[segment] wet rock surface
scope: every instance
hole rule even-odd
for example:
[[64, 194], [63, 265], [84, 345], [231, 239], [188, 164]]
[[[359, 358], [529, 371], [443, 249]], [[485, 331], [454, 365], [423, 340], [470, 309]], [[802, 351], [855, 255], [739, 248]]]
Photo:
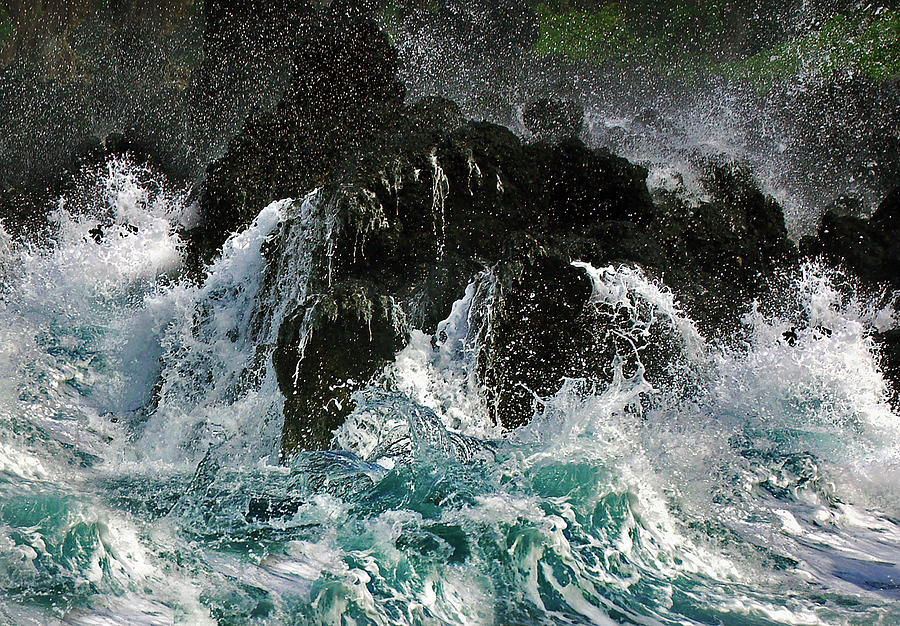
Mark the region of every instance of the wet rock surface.
[[[286, 197], [300, 198], [316, 187], [328, 228], [302, 293], [282, 323], [273, 359], [285, 402], [284, 453], [329, 447], [332, 432], [353, 409], [352, 394], [380, 373], [407, 342], [410, 328], [433, 334], [467, 284], [487, 271], [494, 281], [490, 331], [481, 335], [476, 372], [492, 417], [509, 429], [530, 420], [534, 398], [555, 393], [564, 377], [609, 381], [611, 359], [621, 350], [615, 338], [616, 313], [591, 305], [591, 281], [570, 261], [635, 266], [671, 288], [704, 336], [728, 340], [750, 303], [777, 288], [777, 270], [795, 268], [800, 256], [786, 232], [781, 207], [758, 190], [748, 172], [734, 165], [710, 166], [706, 185], [710, 198], [693, 206], [669, 196], [649, 197], [646, 170], [606, 151], [589, 149], [577, 139], [584, 121], [581, 104], [563, 99], [536, 99], [521, 110], [528, 142], [501, 126], [466, 120], [455, 102], [435, 97], [407, 101], [396, 49], [371, 18], [379, 3], [296, 1], [277, 7], [259, 1], [236, 7], [219, 1], [186, 8], [163, 30], [136, 18], [118, 32], [98, 59], [61, 59], [51, 81], [33, 93], [72, 102], [64, 112], [74, 129], [81, 118], [112, 119], [102, 133], [72, 132], [63, 147], [35, 142], [34, 151], [49, 154], [45, 168], [37, 159], [16, 176], [10, 167], [0, 181], [0, 209], [8, 232], [29, 235], [45, 227], [46, 209], [82, 167], [125, 152], [180, 181], [193, 178], [224, 137], [244, 123], [221, 157], [208, 166], [199, 196], [200, 226], [188, 233], [188, 269], [198, 278], [230, 234], [244, 228], [268, 202]], [[867, 284], [900, 288], [900, 189], [889, 195], [870, 219], [856, 218], [852, 196], [823, 216], [817, 235], [801, 241], [802, 254], [844, 266]], [[422, 13], [422, 20], [437, 20], [462, 50], [512, 59], [512, 50], [530, 48], [538, 36], [535, 12], [514, 1], [463, 12]], [[136, 125], [131, 103], [110, 103], [125, 112], [118, 116], [92, 110], [111, 74], [79, 86], [79, 64], [121, 59], [150, 68], [138, 79], [154, 84], [152, 103], [165, 114], [153, 123]], [[658, 335], [637, 347], [649, 381], [664, 380], [677, 350]], [[885, 375], [900, 389], [897, 331], [874, 334]], [[93, 36], [121, 16], [112, 8], [98, 18], [70, 17], [72, 42]], [[25, 59], [3, 67], [4, 107], [27, 87], [19, 74]], [[175, 155], [162, 148], [187, 128], [196, 152]], [[9, 162], [19, 131], [11, 126], [0, 156]], [[637, 120], [649, 128], [664, 122], [652, 109]], [[160, 33], [173, 35], [171, 46], [157, 49]], [[270, 257], [288, 252], [274, 244]], [[87, 100], [70, 97], [81, 88]], [[501, 22], [509, 32], [491, 31]], [[494, 16], [482, 25], [475, 16]]]
[[528, 130], [536, 139], [550, 141], [579, 136], [583, 122], [583, 114], [582, 107], [575, 102], [553, 99], [541, 99], [530, 104], [523, 110], [523, 123]]
[[[676, 200], [654, 203], [646, 188], [647, 171], [603, 150], [591, 150], [570, 136], [580, 120], [564, 106], [543, 105], [548, 111], [534, 111], [534, 124], [551, 124], [539, 133], [559, 143], [525, 143], [508, 130], [492, 124], [464, 121], [454, 103], [436, 98], [404, 104], [395, 51], [367, 15], [336, 10], [319, 24], [320, 34], [304, 44], [290, 88], [273, 112], [251, 117], [225, 156], [210, 167], [201, 203], [204, 226], [191, 233], [195, 261], [207, 259], [232, 232], [251, 221], [259, 207], [281, 197], [300, 197], [316, 186], [330, 218], [328, 267], [315, 270], [309, 296], [283, 321], [273, 361], [286, 399], [283, 452], [328, 447], [332, 432], [353, 409], [352, 392], [374, 377], [405, 344], [410, 327], [432, 333], [478, 272], [491, 270], [496, 279], [495, 322], [479, 353], [478, 373], [493, 417], [509, 429], [528, 421], [533, 399], [556, 392], [564, 377], [608, 378], [611, 357], [610, 319], [588, 305], [592, 283], [571, 261], [636, 264], [674, 288], [690, 313], [708, 334], [732, 329], [752, 299], [766, 292], [775, 267], [796, 262], [796, 250], [786, 233], [780, 207], [750, 184], [746, 173], [726, 167], [713, 171], [714, 201], [691, 208]], [[644, 358], [661, 376], [672, 353], [661, 348]]]
[[869, 219], [837, 214], [833, 212], [826, 212], [821, 219], [816, 237], [804, 239], [801, 243], [805, 253], [812, 255], [820, 254], [831, 262], [843, 265], [865, 280], [877, 283], [887, 283], [896, 288], [900, 287], [900, 187], [887, 195]]
[[396, 77], [397, 58], [385, 35], [373, 22], [340, 3], [335, 3], [332, 13], [309, 27], [310, 34], [298, 41], [290, 87], [274, 110], [250, 115], [240, 134], [230, 141], [226, 155], [208, 168], [202, 201], [207, 231], [193, 239], [195, 256], [206, 261], [229, 234], [254, 217], [259, 207], [274, 199], [300, 194], [325, 183], [329, 176], [336, 178], [336, 169], [346, 166], [347, 155], [379, 140], [385, 127], [391, 126], [403, 100], [404, 88]]
[[[869, 219], [827, 212], [822, 216], [816, 236], [804, 238], [800, 244], [802, 252], [809, 257], [818, 256], [833, 264], [848, 270], [863, 281], [863, 287], [875, 293], [900, 289], [900, 186], [887, 195]], [[900, 406], [900, 333], [896, 329], [872, 334], [880, 352], [882, 372], [892, 387], [892, 399], [895, 406]], [[900, 308], [900, 301], [895, 301], [894, 306]]]
[[287, 390], [282, 445], [287, 450], [318, 444], [323, 445], [330, 441], [332, 431], [341, 425], [352, 403], [350, 396], [377, 373], [405, 343], [407, 339], [390, 297], [380, 293], [370, 284], [360, 281], [346, 281], [323, 295], [302, 303], [281, 326], [278, 346], [273, 356], [281, 388]]

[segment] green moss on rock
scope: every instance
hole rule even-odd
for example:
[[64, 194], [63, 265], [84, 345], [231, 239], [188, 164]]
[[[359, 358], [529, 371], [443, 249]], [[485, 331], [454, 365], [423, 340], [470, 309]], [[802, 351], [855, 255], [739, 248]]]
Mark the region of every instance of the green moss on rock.
[[15, 29], [7, 12], [4, 8], [0, 7], [0, 46], [11, 40], [15, 32]]
[[617, 3], [611, 3], [595, 12], [575, 9], [556, 10], [545, 4], [541, 4], [536, 7], [540, 23], [540, 36], [532, 51], [541, 56], [556, 55], [579, 59], [589, 59], [599, 61], [615, 55], [625, 53], [632, 49], [636, 41], [634, 35], [625, 23], [623, 12]]
[[738, 64], [724, 64], [717, 67], [718, 71], [729, 78], [747, 80], [755, 83], [762, 88], [767, 88], [779, 81], [799, 75], [817, 75], [827, 78], [840, 70], [853, 69], [875, 80], [884, 80], [900, 74], [900, 11], [885, 11], [876, 16], [863, 14], [855, 16], [837, 15], [825, 22], [820, 30], [811, 32], [759, 53]]
[[[635, 60], [688, 77], [699, 71], [722, 75], [732, 80], [749, 81], [766, 90], [778, 82], [800, 76], [820, 76], [827, 79], [837, 72], [851, 69], [875, 80], [885, 80], [900, 75], [900, 11], [881, 9], [834, 15], [822, 23], [819, 28], [779, 42], [777, 34], [760, 22], [752, 29], [748, 21], [754, 19], [734, 3], [729, 1], [644, 4], [611, 2], [600, 6], [557, 0], [544, 0], [535, 6], [540, 26], [540, 36], [533, 48], [534, 54], [595, 62]], [[736, 48], [735, 28], [750, 28], [754, 33], [745, 44]]]

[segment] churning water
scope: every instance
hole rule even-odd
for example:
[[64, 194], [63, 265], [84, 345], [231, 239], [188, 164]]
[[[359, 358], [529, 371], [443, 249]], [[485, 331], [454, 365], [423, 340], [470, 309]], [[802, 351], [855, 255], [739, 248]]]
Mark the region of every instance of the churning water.
[[[894, 326], [888, 293], [878, 305], [838, 287], [847, 279], [816, 265], [805, 265], [778, 309], [762, 303], [744, 318], [746, 345], [726, 348], [705, 341], [669, 291], [633, 267], [577, 265], [594, 284], [591, 305], [616, 309], [623, 339], [668, 335], [680, 349], [667, 388], [653, 388], [644, 378], [638, 348], [615, 358], [605, 387], [570, 379], [554, 397], [535, 399], [532, 423], [505, 435], [489, 420], [473, 375], [480, 337], [489, 327], [493, 276], [487, 271], [468, 285], [434, 338], [419, 331], [378, 380], [357, 396], [357, 408], [336, 435], [334, 451], [301, 454], [288, 464], [278, 462], [282, 399], [269, 357], [287, 301], [302, 295], [304, 270], [328, 239], [328, 220], [315, 194], [262, 207], [254, 223], [230, 239], [200, 285], [180, 281], [181, 229], [193, 220], [186, 194], [126, 160], [111, 160], [104, 168], [83, 173], [81, 185], [53, 211], [53, 243], [40, 247], [0, 240], [0, 621], [6, 623], [146, 624], [169, 623], [590, 623], [887, 624], [900, 622], [900, 420], [891, 410], [869, 332]], [[291, 249], [280, 258], [267, 258], [266, 243], [278, 234]]]

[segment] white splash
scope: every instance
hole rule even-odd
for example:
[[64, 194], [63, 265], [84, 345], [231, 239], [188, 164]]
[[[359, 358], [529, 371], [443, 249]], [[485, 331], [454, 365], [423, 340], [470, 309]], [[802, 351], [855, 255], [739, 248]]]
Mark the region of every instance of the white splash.
[[[238, 442], [241, 460], [275, 453], [278, 434], [274, 433], [283, 401], [268, 356], [256, 353], [254, 324], [273, 324], [276, 332], [278, 320], [261, 313], [259, 309], [269, 303], [259, 301], [267, 265], [262, 249], [265, 243], [276, 233], [295, 203], [289, 198], [266, 206], [246, 230], [233, 236], [224, 244], [222, 254], [209, 268], [206, 280], [199, 286], [181, 284], [147, 300], [144, 310], [155, 312], [166, 324], [160, 343], [162, 350], [160, 358], [165, 365], [160, 375], [157, 407], [144, 427], [135, 449], [147, 460], [196, 464], [210, 446], [218, 446], [229, 440]], [[263, 345], [272, 345], [272, 339], [259, 327]]]

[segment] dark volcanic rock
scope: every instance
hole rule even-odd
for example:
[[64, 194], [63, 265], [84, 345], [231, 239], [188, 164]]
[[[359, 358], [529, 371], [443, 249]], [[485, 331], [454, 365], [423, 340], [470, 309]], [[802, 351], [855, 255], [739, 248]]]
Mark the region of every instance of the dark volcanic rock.
[[371, 21], [359, 15], [341, 15], [340, 3], [335, 3], [334, 11], [299, 42], [291, 85], [274, 111], [251, 116], [240, 135], [230, 141], [227, 154], [209, 167], [202, 201], [206, 231], [193, 239], [195, 257], [205, 261], [231, 233], [253, 218], [261, 207], [274, 200], [309, 190], [324, 183], [350, 152], [378, 141], [385, 127], [392, 126], [406, 90], [396, 77], [397, 58], [385, 35]]
[[891, 400], [895, 407], [900, 407], [900, 329], [892, 329], [884, 332], [875, 333], [873, 338], [879, 346], [880, 356], [880, 364], [883, 375], [890, 382], [892, 394]]
[[[322, 190], [323, 202], [333, 207], [335, 223], [332, 242], [331, 283], [321, 280], [318, 288], [330, 299], [348, 280], [394, 302], [410, 325], [432, 333], [476, 274], [501, 261], [509, 273], [526, 272], [505, 286], [509, 325], [498, 328], [495, 353], [485, 348], [483, 374], [491, 390], [495, 417], [510, 428], [530, 417], [530, 396], [523, 396], [521, 384], [529, 375], [544, 382], [534, 391], [550, 394], [558, 388], [562, 375], [575, 376], [587, 370], [575, 357], [584, 346], [588, 331], [578, 332], [591, 288], [583, 273], [569, 265], [570, 257], [559, 248], [591, 224], [632, 224], [635, 229], [648, 220], [653, 207], [644, 184], [645, 171], [607, 153], [589, 150], [579, 143], [525, 145], [504, 127], [472, 122], [442, 132], [433, 124], [434, 118], [447, 119], [449, 106], [433, 102], [403, 110], [401, 124], [415, 132], [400, 134], [378, 159], [357, 156], [341, 170], [343, 177]], [[275, 362], [286, 397], [285, 449], [328, 446], [330, 433], [350, 410], [349, 393], [374, 375], [394, 353], [377, 349], [377, 358], [364, 357], [365, 368], [355, 361], [375, 343], [399, 349], [404, 339], [396, 331], [397, 316], [372, 325], [370, 340], [360, 329], [360, 316], [351, 309], [338, 307], [328, 326], [309, 322], [303, 303], [284, 323]], [[288, 349], [308, 333], [311, 338], [326, 337], [328, 358], [344, 365], [343, 380], [319, 380], [320, 355]], [[337, 329], [356, 328], [358, 342]], [[519, 308], [531, 306], [532, 316], [523, 317]], [[297, 386], [289, 381], [299, 371]]]
[[895, 288], [900, 288], [900, 187], [886, 197], [870, 219], [836, 215], [830, 212], [822, 216], [816, 238], [805, 238], [802, 242], [803, 251], [810, 256], [820, 254], [831, 262], [844, 265], [865, 280], [880, 283], [888, 283]]
[[797, 248], [788, 237], [781, 208], [775, 201], [765, 196], [752, 183], [749, 173], [739, 168], [733, 169], [719, 167], [714, 170], [710, 182], [713, 202], [702, 204], [686, 216], [682, 210], [661, 217], [659, 234], [667, 250], [667, 268], [662, 268], [665, 281], [678, 295], [690, 315], [707, 335], [727, 333], [737, 328], [747, 303], [764, 295], [771, 289], [775, 268], [793, 265], [797, 260]]
[[576, 136], [580, 133], [583, 120], [583, 111], [581, 106], [575, 102], [550, 99], [543, 99], [528, 105], [523, 112], [523, 120], [526, 127], [536, 138], [549, 141]]
[[[644, 170], [606, 152], [589, 150], [575, 140], [552, 146], [543, 143], [524, 145], [503, 127], [469, 122], [449, 132], [427, 133], [428, 141], [403, 139], [379, 161], [366, 161], [336, 188], [325, 188], [324, 197], [339, 197], [332, 271], [334, 284], [353, 279], [393, 299], [411, 325], [432, 333], [475, 274], [494, 266], [500, 300], [493, 311], [494, 323], [479, 355], [479, 371], [493, 417], [510, 429], [530, 419], [533, 394], [551, 395], [566, 376], [608, 381], [616, 347], [608, 316], [587, 305], [592, 288], [583, 271], [569, 264], [577, 258], [596, 265], [615, 262], [638, 263], [653, 275], [666, 277], [687, 295], [687, 305], [707, 330], [735, 327], [750, 301], [763, 294], [777, 265], [793, 263], [797, 253], [785, 233], [779, 207], [747, 184], [740, 174], [720, 172], [722, 190], [716, 202], [692, 212], [682, 207], [656, 208], [646, 191]], [[363, 370], [348, 365], [342, 376], [353, 384], [317, 380], [307, 389], [321, 407], [336, 399], [335, 410], [313, 409], [292, 386], [281, 383], [286, 395], [286, 449], [327, 446], [329, 434], [352, 408], [348, 394], [392, 357], [384, 349]], [[317, 360], [304, 357], [287, 352], [275, 363], [283, 376], [318, 372]], [[352, 362], [367, 340], [353, 341], [336, 333], [327, 346], [334, 359]], [[654, 354], [648, 340], [644, 359], [659, 381], [670, 359], [664, 346]], [[371, 341], [400, 348], [403, 340], [387, 322], [375, 326]], [[282, 335], [288, 345], [303, 335], [302, 316], [296, 313], [283, 324]], [[359, 315], [339, 313], [332, 327], [359, 327]], [[417, 113], [405, 110], [411, 127]]]
[[[807, 256], [820, 256], [829, 261], [850, 270], [863, 280], [865, 286], [873, 290], [884, 284], [890, 289], [900, 289], [900, 186], [888, 194], [869, 219], [827, 213], [822, 217], [816, 237], [806, 237], [801, 242], [801, 248]], [[893, 388], [893, 398], [895, 405], [900, 404], [900, 333], [896, 329], [873, 334], [881, 355], [881, 367], [884, 375]]]
[[376, 374], [405, 343], [406, 338], [390, 297], [374, 291], [371, 285], [349, 280], [324, 295], [302, 304], [282, 326], [277, 349], [273, 355], [280, 386], [287, 396], [282, 446], [287, 450], [329, 443], [333, 430], [341, 425], [351, 403], [350, 395]]
[[[510, 429], [530, 419], [533, 394], [548, 395], [558, 390], [564, 376], [608, 381], [611, 358], [623, 347], [616, 343], [617, 312], [591, 304], [592, 282], [572, 261], [637, 264], [678, 289], [689, 309], [709, 332], [734, 327], [751, 299], [764, 293], [775, 267], [795, 261], [796, 251], [786, 234], [779, 206], [756, 190], [743, 172], [720, 169], [714, 173], [715, 201], [692, 209], [675, 201], [655, 206], [646, 188], [646, 170], [602, 150], [590, 150], [576, 139], [525, 144], [505, 127], [463, 120], [455, 104], [434, 98], [404, 105], [402, 87], [396, 78], [397, 59], [385, 36], [363, 15], [334, 10], [299, 52], [292, 86], [273, 112], [252, 117], [221, 160], [211, 166], [201, 203], [204, 226], [191, 233], [195, 259], [203, 259], [273, 199], [302, 196], [317, 186], [317, 203], [328, 226], [316, 254], [303, 296], [283, 321], [273, 359], [285, 400], [284, 453], [329, 446], [332, 433], [352, 410], [351, 393], [374, 378], [405, 344], [410, 327], [431, 333], [478, 274], [495, 280], [491, 331], [482, 337], [477, 370], [494, 418]], [[651, 376], [663, 376], [673, 352], [663, 340], [655, 351], [650, 340], [642, 346]], [[275, 255], [298, 253], [281, 248]]]
[[597, 369], [589, 362], [596, 352], [589, 349], [594, 344], [586, 304], [592, 292], [590, 281], [584, 272], [572, 266], [567, 259], [554, 256], [527, 259], [505, 263], [497, 271], [500, 296], [494, 307], [492, 328], [479, 355], [479, 369], [492, 415], [508, 427], [520, 426], [530, 417], [534, 394], [543, 397], [555, 393], [563, 376], [576, 376]]

